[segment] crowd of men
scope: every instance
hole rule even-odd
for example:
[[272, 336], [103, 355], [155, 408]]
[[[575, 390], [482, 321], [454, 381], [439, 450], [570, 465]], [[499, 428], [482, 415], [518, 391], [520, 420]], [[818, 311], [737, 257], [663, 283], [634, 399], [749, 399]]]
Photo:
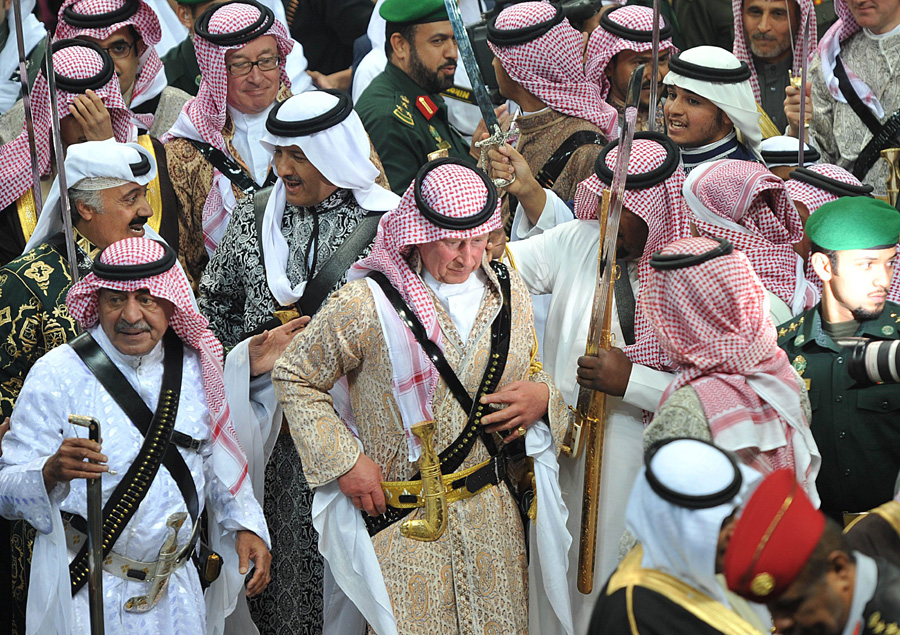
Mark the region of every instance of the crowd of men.
[[[449, 12], [445, 0], [26, 0], [0, 0], [0, 419], [0, 634], [418, 634], [890, 634], [900, 632], [900, 288], [894, 275], [900, 228], [900, 0], [732, 0], [629, 2], [461, 1]], [[462, 54], [473, 39], [482, 68]]]

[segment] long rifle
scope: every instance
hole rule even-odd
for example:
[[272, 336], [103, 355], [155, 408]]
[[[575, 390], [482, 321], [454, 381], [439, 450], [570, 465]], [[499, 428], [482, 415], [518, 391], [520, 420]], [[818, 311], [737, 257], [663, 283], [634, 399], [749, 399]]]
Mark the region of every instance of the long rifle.
[[33, 195], [36, 214], [38, 218], [42, 210], [43, 201], [41, 189], [41, 176], [36, 147], [31, 99], [31, 93], [27, 65], [27, 53], [24, 47], [22, 0], [13, 0], [14, 17], [19, 61], [19, 76], [22, 87], [22, 95], [25, 114], [25, 124], [28, 137], [32, 161], [33, 181]]
[[[616, 246], [631, 148], [636, 125], [645, 65], [639, 65], [631, 74], [626, 95], [626, 108], [620, 132], [617, 159], [608, 196], [604, 196], [599, 209], [602, 232], [602, 242], [598, 260], [597, 286], [594, 293], [590, 325], [585, 356], [596, 356], [601, 348], [609, 350], [613, 344], [611, 329], [613, 286]], [[599, 499], [605, 426], [605, 394], [580, 386], [573, 426], [573, 438], [569, 447], [574, 457], [579, 455], [582, 443], [585, 447], [585, 474], [582, 501], [582, 515], [579, 539], [579, 554], [577, 585], [580, 593], [589, 594], [593, 589], [599, 506]]]
[[65, 168], [65, 159], [61, 137], [55, 74], [53, 66], [53, 48], [48, 33], [48, 37], [45, 70], [50, 98], [51, 110], [51, 123], [54, 155], [57, 171], [57, 181], [59, 189], [60, 212], [65, 235], [65, 240], [68, 263], [70, 268], [72, 284], [76, 283], [79, 277], [76, 248], [74, 238], [74, 231], [69, 202]]

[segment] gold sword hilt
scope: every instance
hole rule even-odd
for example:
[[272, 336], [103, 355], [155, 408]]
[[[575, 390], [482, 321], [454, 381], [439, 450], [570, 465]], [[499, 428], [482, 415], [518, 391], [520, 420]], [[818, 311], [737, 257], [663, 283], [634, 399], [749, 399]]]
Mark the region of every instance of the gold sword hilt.
[[446, 491], [443, 482], [439, 457], [433, 447], [433, 438], [436, 428], [435, 422], [431, 420], [418, 423], [411, 427], [411, 431], [420, 441], [422, 448], [418, 463], [422, 484], [422, 497], [424, 501], [424, 518], [404, 521], [401, 525], [400, 530], [402, 536], [415, 540], [428, 542], [438, 540], [446, 529], [447, 513]]

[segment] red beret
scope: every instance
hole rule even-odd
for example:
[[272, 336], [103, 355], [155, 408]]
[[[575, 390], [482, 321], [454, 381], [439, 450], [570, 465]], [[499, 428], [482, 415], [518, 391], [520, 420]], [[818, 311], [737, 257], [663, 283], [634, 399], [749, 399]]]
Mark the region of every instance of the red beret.
[[802, 571], [824, 531], [825, 516], [814, 508], [802, 487], [797, 483], [792, 470], [784, 469], [773, 473], [763, 480], [747, 503], [736, 524], [724, 558], [724, 572], [729, 588], [739, 595], [758, 603], [770, 603], [784, 592]]

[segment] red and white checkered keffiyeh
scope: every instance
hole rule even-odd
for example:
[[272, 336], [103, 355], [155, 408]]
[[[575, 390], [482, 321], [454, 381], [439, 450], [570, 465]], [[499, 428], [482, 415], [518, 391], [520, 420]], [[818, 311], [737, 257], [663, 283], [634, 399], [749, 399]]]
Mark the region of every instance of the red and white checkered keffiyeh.
[[800, 216], [790, 199], [783, 181], [758, 163], [726, 159], [703, 164], [693, 170], [684, 184], [684, 197], [693, 215], [692, 221], [702, 236], [715, 236], [729, 240], [735, 247], [745, 253], [766, 288], [785, 302], [795, 315], [809, 308], [818, 301], [818, 295], [805, 278], [801, 259], [793, 249], [793, 244], [803, 239], [803, 228]]
[[[493, 214], [480, 226], [466, 230], [448, 230], [435, 225], [425, 218], [416, 205], [413, 182], [403, 195], [397, 208], [384, 214], [379, 224], [375, 241], [370, 254], [351, 267], [348, 279], [362, 278], [370, 271], [381, 271], [410, 306], [426, 330], [430, 339], [442, 348], [442, 336], [433, 302], [424, 283], [408, 262], [413, 246], [445, 239], [468, 239], [501, 228], [499, 199]], [[422, 184], [422, 194], [426, 202], [440, 214], [453, 218], [465, 218], [479, 213], [486, 204], [488, 193], [484, 180], [471, 168], [453, 164], [436, 166], [427, 174]], [[430, 405], [440, 375], [414, 340], [409, 347], [417, 353], [410, 359], [412, 366], [407, 372], [408, 382], [402, 389], [418, 392], [420, 402]]]
[[[652, 42], [638, 42], [625, 39], [604, 29], [601, 24], [592, 32], [588, 40], [585, 59], [585, 75], [588, 80], [600, 86], [602, 98], [607, 99], [611, 85], [605, 71], [611, 60], [622, 51], [642, 52], [652, 50]], [[607, 14], [610, 20], [629, 29], [652, 32], [653, 16], [652, 8], [634, 5], [615, 9]], [[671, 55], [678, 53], [678, 49], [674, 46], [672, 38], [660, 39], [660, 52], [668, 50]], [[661, 30], [665, 23], [661, 15], [659, 21]]]
[[[33, 186], [32, 160], [27, 131], [24, 127], [21, 134], [0, 148], [0, 208], [4, 208], [17, 199], [29, 188]], [[51, 174], [51, 109], [49, 87], [42, 70], [37, 76], [31, 94], [31, 104], [33, 113], [37, 158], [41, 174], [45, 176]], [[103, 61], [95, 50], [79, 46], [70, 46], [57, 51], [53, 56], [55, 74], [71, 78], [88, 78], [98, 75], [103, 67]], [[123, 100], [117, 78], [114, 73], [109, 82], [103, 87], [95, 91], [110, 113], [114, 136], [118, 142], [134, 141], [136, 132], [131, 120], [132, 115]], [[57, 89], [58, 114], [60, 119], [69, 115], [69, 107], [78, 95]]]
[[[103, 288], [127, 292], [147, 289], [153, 297], [166, 299], [174, 305], [174, 312], [168, 324], [185, 344], [199, 351], [201, 356], [201, 369], [210, 417], [214, 467], [218, 475], [235, 495], [247, 478], [247, 461], [236, 435], [226, 399], [223, 375], [223, 348], [219, 341], [208, 328], [208, 320], [193, 308], [191, 287], [181, 269], [176, 265], [165, 272], [145, 279], [118, 281], [99, 278], [92, 272], [71, 287], [66, 298], [66, 305], [73, 316], [85, 330], [99, 322], [98, 301], [99, 290]], [[100, 262], [111, 265], [126, 265], [145, 264], [160, 260], [166, 254], [161, 244], [151, 239], [134, 237], [122, 240], [112, 244], [100, 254]]]
[[[838, 79], [834, 74], [836, 58], [841, 52], [842, 43], [853, 35], [862, 29], [853, 16], [845, 0], [834, 0], [834, 8], [838, 19], [821, 38], [818, 49], [821, 62], [821, 66], [825, 82], [833, 98], [838, 101], [847, 104], [846, 99], [840, 91]], [[882, 118], [885, 113], [883, 107], [872, 89], [861, 79], [857, 76], [842, 58], [847, 75], [855, 91], [878, 118]]]
[[[800, 77], [802, 66], [802, 41], [806, 20], [810, 20], [809, 36], [807, 41], [809, 61], [815, 57], [817, 42], [816, 18], [812, 0], [796, 0], [800, 7], [801, 15], [800, 24], [791, 23], [790, 28], [794, 38], [791, 44], [794, 53], [792, 69], [795, 77]], [[732, 0], [734, 17], [734, 35], [733, 54], [740, 60], [747, 63], [751, 71], [750, 81], [756, 100], [760, 101], [760, 90], [758, 77], [749, 44], [745, 37], [743, 22], [743, 0]]]
[[[730, 254], [713, 258], [695, 266], [663, 271], [652, 269], [641, 297], [642, 312], [649, 316], [661, 345], [680, 372], [663, 394], [661, 404], [680, 387], [690, 385], [696, 391], [707, 419], [714, 442], [724, 449], [736, 452], [745, 463], [765, 474], [781, 468], [791, 468], [808, 491], [812, 488], [820, 460], [800, 399], [800, 386], [786, 354], [777, 344], [776, 332], [769, 315], [769, 304], [766, 291], [745, 254], [736, 250]], [[682, 239], [663, 249], [663, 254], [702, 254], [718, 246], [717, 242], [703, 237]]]
[[[656, 251], [690, 233], [681, 192], [685, 177], [680, 165], [666, 181], [643, 189], [626, 189], [623, 198], [624, 207], [637, 215], [647, 224], [649, 232], [644, 252], [638, 266], [640, 285], [638, 300], [643, 292], [645, 281], [650, 272], [649, 258]], [[659, 370], [669, 369], [670, 363], [666, 355], [660, 348], [647, 317], [639, 309], [635, 318], [635, 343], [624, 348], [631, 362]], [[635, 139], [630, 152], [628, 174], [642, 174], [659, 167], [666, 159], [666, 149], [655, 141], [647, 139]], [[576, 217], [583, 220], [596, 219], [598, 202], [602, 192], [609, 188], [595, 174], [577, 185], [575, 200]], [[617, 146], [606, 155], [606, 164], [610, 169], [614, 169], [618, 154]]]
[[[510, 78], [557, 112], [587, 120], [599, 127], [608, 138], [615, 135], [618, 115], [616, 110], [605, 102], [599, 87], [585, 77], [583, 52], [584, 48], [583, 35], [565, 19], [540, 37], [522, 45], [500, 46], [488, 42], [491, 49], [499, 59]], [[507, 7], [496, 18], [495, 27], [501, 30], [514, 30], [547, 21], [556, 16], [556, 8], [547, 2], [524, 2]]]
[[[186, 103], [184, 109], [203, 140], [230, 156], [222, 134], [226, 119], [227, 85], [227, 72], [225, 66], [225, 58], [227, 51], [241, 48], [246, 45], [222, 46], [213, 43], [198, 35], [194, 39], [194, 46], [202, 77], [197, 96]], [[251, 26], [260, 18], [260, 11], [252, 5], [237, 2], [224, 5], [214, 13], [209, 22], [209, 32], [213, 34], [230, 34]], [[273, 36], [276, 40], [281, 63], [279, 72], [281, 83], [290, 88], [291, 84], [285, 69], [285, 61], [293, 46], [293, 41], [282, 23], [276, 19], [272, 26], [260, 36]]]
[[[826, 203], [838, 200], [838, 196], [805, 182], [792, 178], [785, 182], [786, 189], [792, 201], [803, 203], [810, 214], [814, 213], [817, 209]], [[807, 169], [837, 181], [856, 186], [863, 185], [858, 179], [845, 169], [835, 165], [821, 163], [810, 165]]]
[[[154, 46], [161, 40], [161, 32], [159, 20], [153, 9], [142, 0], [139, 0], [139, 7], [135, 14], [124, 20], [108, 27], [98, 28], [80, 28], [68, 24], [63, 17], [64, 10], [70, 7], [75, 12], [86, 16], [102, 14], [121, 9], [126, 0], [65, 0], [59, 10], [59, 19], [54, 39], [78, 38], [84, 36], [104, 40], [120, 29], [130, 25], [136, 30], [143, 43], [143, 51], [138, 49], [140, 60], [138, 72], [132, 91], [132, 105], [135, 106], [160, 93], [166, 84], [164, 74], [158, 78], [163, 66]], [[153, 114], [135, 114], [148, 130], [153, 122]]]

